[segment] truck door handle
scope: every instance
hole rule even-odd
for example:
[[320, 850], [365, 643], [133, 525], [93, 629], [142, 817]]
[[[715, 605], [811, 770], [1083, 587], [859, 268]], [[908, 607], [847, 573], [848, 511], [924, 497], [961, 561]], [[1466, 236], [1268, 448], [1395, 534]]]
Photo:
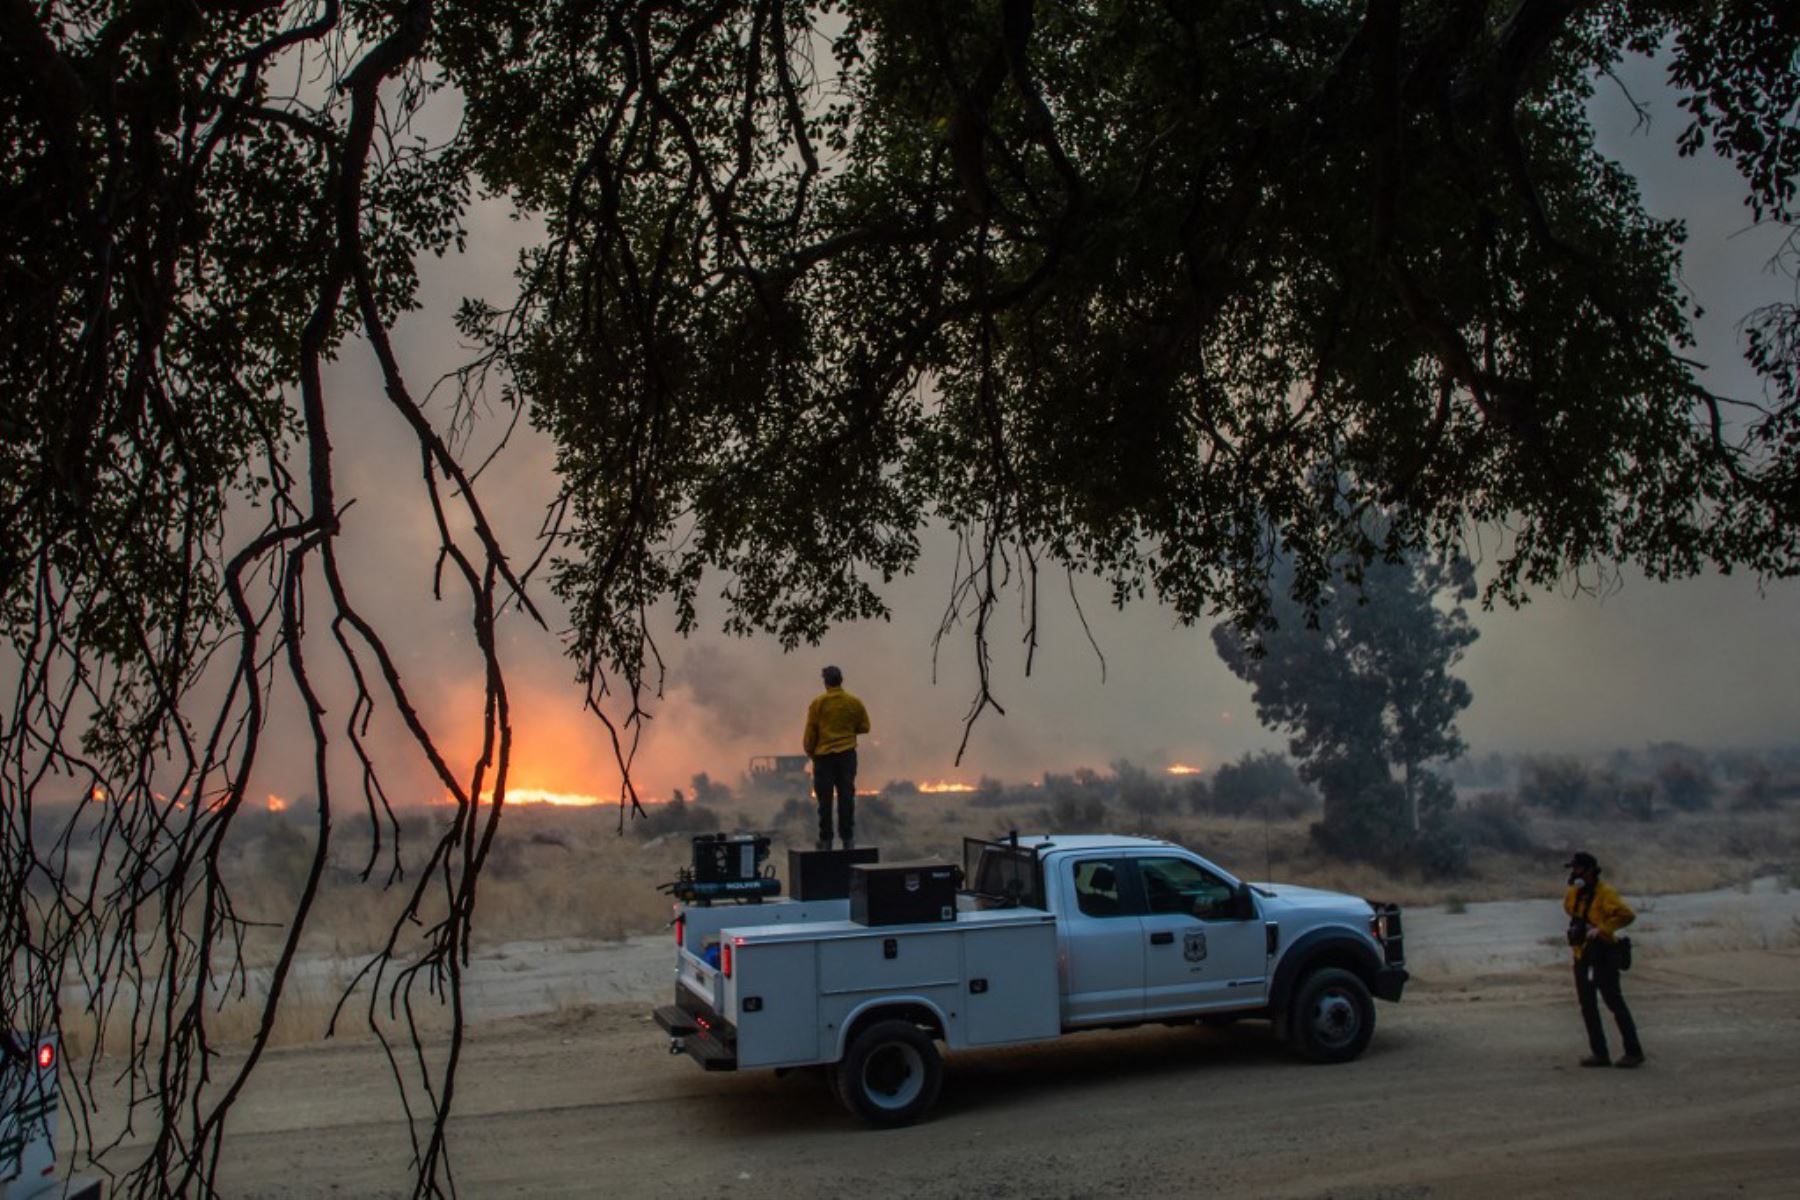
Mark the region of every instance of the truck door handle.
[[1162, 931], [1158, 932], [1153, 932], [1150, 936], [1150, 942], [1154, 945], [1163, 945], [1172, 944], [1173, 940], [1173, 933], [1169, 931]]

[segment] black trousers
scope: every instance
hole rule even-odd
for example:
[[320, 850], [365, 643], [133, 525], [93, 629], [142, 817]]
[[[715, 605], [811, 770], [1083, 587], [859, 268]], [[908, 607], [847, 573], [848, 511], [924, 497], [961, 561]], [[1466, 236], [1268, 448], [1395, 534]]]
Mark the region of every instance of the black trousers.
[[833, 838], [832, 800], [835, 794], [838, 831], [847, 847], [854, 842], [855, 783], [857, 770], [857, 752], [852, 749], [838, 753], [818, 755], [813, 758], [813, 786], [818, 808], [819, 826], [818, 841], [828, 848]]
[[1642, 1050], [1633, 1018], [1622, 994], [1618, 964], [1618, 949], [1612, 943], [1597, 939], [1584, 948], [1583, 956], [1574, 963], [1575, 980], [1578, 999], [1592, 1054], [1601, 1058], [1610, 1057], [1596, 998], [1603, 1000], [1616, 1021], [1627, 1056], [1642, 1056]]

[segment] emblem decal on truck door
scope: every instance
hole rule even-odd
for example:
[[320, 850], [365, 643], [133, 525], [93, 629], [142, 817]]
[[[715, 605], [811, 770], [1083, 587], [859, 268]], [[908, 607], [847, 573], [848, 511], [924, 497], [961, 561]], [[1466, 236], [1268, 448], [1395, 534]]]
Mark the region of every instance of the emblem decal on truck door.
[[1207, 944], [1204, 930], [1189, 930], [1184, 935], [1183, 949], [1185, 959], [1190, 962], [1199, 962], [1207, 958]]

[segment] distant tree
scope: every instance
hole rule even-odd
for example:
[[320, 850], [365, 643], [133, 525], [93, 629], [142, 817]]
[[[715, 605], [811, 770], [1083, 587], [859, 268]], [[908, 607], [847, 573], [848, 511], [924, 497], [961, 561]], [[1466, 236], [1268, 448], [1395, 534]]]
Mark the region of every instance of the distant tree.
[[[1228, 668], [1253, 686], [1259, 720], [1291, 733], [1290, 749], [1301, 762], [1300, 774], [1324, 794], [1324, 815], [1315, 832], [1336, 853], [1359, 857], [1420, 857], [1433, 841], [1455, 840], [1446, 819], [1454, 794], [1425, 764], [1455, 758], [1464, 748], [1453, 722], [1472, 699], [1467, 685], [1449, 673], [1477, 636], [1461, 603], [1475, 595], [1472, 566], [1463, 558], [1404, 557], [1348, 571], [1317, 595], [1316, 621], [1298, 601], [1276, 594], [1271, 626], [1250, 637], [1232, 623], [1215, 626], [1212, 639]], [[1430, 850], [1437, 867], [1454, 862], [1455, 852]], [[1277, 585], [1290, 571], [1284, 562], [1276, 567]]]
[[1152, 816], [1164, 813], [1172, 806], [1172, 798], [1164, 781], [1151, 776], [1148, 771], [1121, 758], [1112, 764], [1113, 780], [1119, 804], [1127, 811], [1139, 816]]
[[1658, 789], [1669, 805], [1680, 810], [1690, 812], [1711, 808], [1718, 786], [1716, 781], [1704, 767], [1683, 759], [1671, 759], [1657, 771], [1656, 780]]
[[1224, 815], [1263, 814], [1288, 817], [1296, 816], [1315, 805], [1318, 798], [1286, 756], [1273, 751], [1247, 753], [1235, 762], [1221, 765], [1211, 779], [1207, 810]]

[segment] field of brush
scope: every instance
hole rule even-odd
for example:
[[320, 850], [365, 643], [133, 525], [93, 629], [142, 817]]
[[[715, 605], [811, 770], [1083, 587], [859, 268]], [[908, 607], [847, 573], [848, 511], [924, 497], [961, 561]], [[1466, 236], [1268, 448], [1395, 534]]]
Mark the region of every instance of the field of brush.
[[[1320, 815], [1315, 798], [1291, 786], [1248, 807], [1227, 795], [1217, 776], [1170, 780], [1118, 763], [1109, 772], [1081, 771], [1016, 785], [985, 779], [974, 791], [931, 793], [902, 782], [858, 799], [858, 841], [880, 847], [884, 860], [961, 859], [962, 838], [1024, 833], [1114, 832], [1161, 837], [1192, 848], [1244, 877], [1311, 885], [1453, 913], [1474, 902], [1560, 896], [1563, 860], [1576, 847], [1597, 852], [1622, 891], [1634, 898], [1744, 886], [1765, 878], [1781, 891], [1800, 887], [1800, 770], [1790, 758], [1634, 769], [1616, 758], [1610, 763], [1561, 758], [1486, 764], [1488, 780], [1460, 786], [1454, 826], [1469, 849], [1467, 870], [1448, 877], [1331, 857], [1310, 833]], [[698, 800], [661, 804], [622, 824], [616, 808], [508, 807], [479, 880], [472, 946], [479, 955], [521, 941], [597, 945], [661, 930], [670, 919], [671, 899], [658, 889], [691, 860], [690, 838], [699, 832], [755, 830], [772, 836], [771, 866], [784, 875], [787, 849], [812, 845], [813, 801], [798, 788], [731, 787], [699, 778]], [[393, 938], [401, 961], [419, 950], [422, 932], [445, 913], [447, 875], [423, 870], [450, 817], [445, 808], [404, 809], [374, 856], [367, 821], [340, 817], [332, 828], [328, 864], [298, 951], [308, 968], [291, 982], [276, 1042], [315, 1037], [359, 964]], [[242, 962], [255, 981], [276, 958], [312, 860], [317, 833], [312, 814], [245, 809], [234, 821], [220, 865], [237, 915], [246, 923]], [[255, 1029], [256, 985], [239, 998], [222, 997], [214, 1027], [224, 1042]], [[74, 879], [96, 870], [77, 842], [67, 862]], [[403, 905], [423, 879], [420, 921], [401, 921]], [[56, 814], [41, 810], [38, 820], [53, 828]]]

